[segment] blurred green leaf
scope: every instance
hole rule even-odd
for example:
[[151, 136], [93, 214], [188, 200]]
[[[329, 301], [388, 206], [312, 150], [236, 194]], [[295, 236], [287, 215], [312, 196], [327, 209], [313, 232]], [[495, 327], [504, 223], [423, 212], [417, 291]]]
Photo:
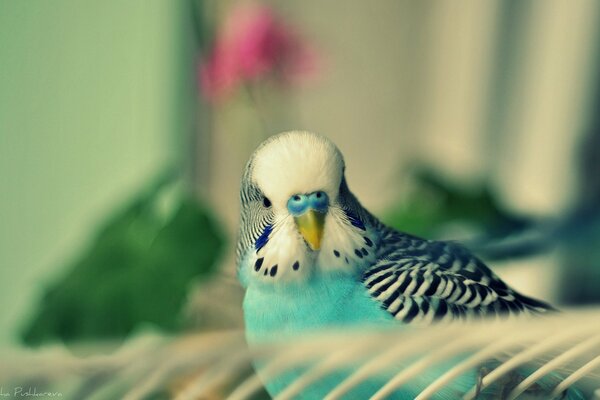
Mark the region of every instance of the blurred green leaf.
[[151, 324], [165, 331], [175, 331], [183, 326], [181, 312], [191, 283], [208, 275], [214, 268], [223, 244], [223, 235], [208, 209], [180, 188], [177, 179], [167, 176], [161, 178], [129, 204], [110, 218], [99, 231], [90, 247], [73, 263], [65, 268], [67, 272], [65, 276], [47, 288], [36, 312], [21, 335], [26, 343], [35, 344], [50, 340], [70, 341], [92, 339], [122, 339], [143, 324]]
[[414, 183], [403, 201], [398, 201], [396, 206], [389, 210], [383, 219], [386, 223], [402, 231], [428, 238], [437, 238], [451, 224], [462, 224], [485, 234], [501, 235], [512, 230], [522, 228], [528, 221], [503, 209], [487, 185], [472, 186], [468, 187], [449, 180], [427, 167], [421, 166], [414, 169], [412, 177]]

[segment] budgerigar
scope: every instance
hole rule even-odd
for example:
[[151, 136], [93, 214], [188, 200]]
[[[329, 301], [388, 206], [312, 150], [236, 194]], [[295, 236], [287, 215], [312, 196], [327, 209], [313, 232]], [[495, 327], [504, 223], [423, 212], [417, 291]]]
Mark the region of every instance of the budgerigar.
[[[478, 259], [464, 248], [450, 242], [425, 240], [387, 227], [363, 207], [350, 190], [346, 180], [344, 159], [337, 147], [326, 137], [307, 132], [288, 132], [271, 137], [258, 147], [247, 164], [241, 184], [241, 219], [237, 250], [239, 278], [246, 291], [243, 305], [247, 339], [250, 344], [332, 328], [371, 326], [388, 327], [394, 325], [459, 320], [502, 314], [543, 313], [551, 309], [547, 304], [523, 295], [510, 288]], [[265, 383], [269, 393], [275, 395], [294, 379], [293, 373]], [[302, 398], [317, 399], [323, 398], [333, 383], [309, 387]], [[417, 382], [396, 392], [395, 398], [412, 399], [425, 382]], [[368, 386], [361, 386], [347, 398], [368, 398], [374, 389]], [[455, 390], [475, 384], [476, 374], [471, 374], [462, 378]], [[436, 398], [454, 399], [457, 392], [439, 393]]]

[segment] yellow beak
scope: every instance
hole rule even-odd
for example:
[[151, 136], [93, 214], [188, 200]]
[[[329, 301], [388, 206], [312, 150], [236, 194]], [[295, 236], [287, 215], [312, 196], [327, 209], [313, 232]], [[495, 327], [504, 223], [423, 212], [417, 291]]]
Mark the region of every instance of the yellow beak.
[[294, 218], [299, 231], [312, 250], [319, 250], [321, 246], [321, 242], [325, 219], [325, 213], [323, 213], [310, 209], [303, 214]]

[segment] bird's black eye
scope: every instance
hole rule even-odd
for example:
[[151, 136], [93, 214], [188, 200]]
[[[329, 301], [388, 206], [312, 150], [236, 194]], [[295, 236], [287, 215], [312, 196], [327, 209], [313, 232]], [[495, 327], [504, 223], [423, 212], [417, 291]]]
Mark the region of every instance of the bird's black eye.
[[271, 202], [267, 197], [263, 197], [263, 205], [266, 209], [267, 208], [271, 207]]

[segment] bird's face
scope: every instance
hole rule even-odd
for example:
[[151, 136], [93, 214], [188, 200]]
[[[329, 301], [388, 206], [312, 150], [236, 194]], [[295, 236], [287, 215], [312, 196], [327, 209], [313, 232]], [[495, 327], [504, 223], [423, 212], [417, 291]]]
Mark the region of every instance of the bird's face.
[[248, 283], [252, 279], [265, 282], [296, 281], [312, 276], [315, 272], [338, 271], [353, 273], [362, 265], [374, 256], [372, 247], [375, 239], [368, 228], [368, 215], [348, 190], [344, 178], [344, 162], [341, 153], [333, 143], [324, 137], [306, 132], [291, 132], [278, 135], [268, 140], [258, 148], [249, 161], [242, 183], [241, 195], [242, 209], [238, 251], [239, 272], [243, 283]]

